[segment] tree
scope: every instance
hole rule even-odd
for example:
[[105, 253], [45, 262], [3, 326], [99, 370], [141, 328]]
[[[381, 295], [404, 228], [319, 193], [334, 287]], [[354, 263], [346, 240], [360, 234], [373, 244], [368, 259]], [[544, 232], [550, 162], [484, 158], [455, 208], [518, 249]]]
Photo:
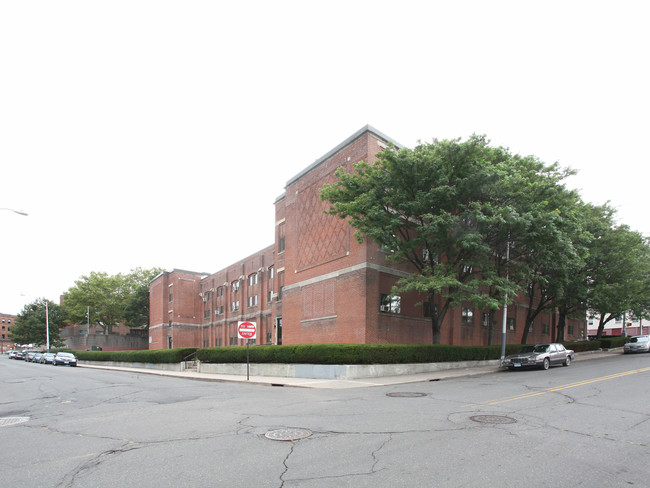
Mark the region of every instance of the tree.
[[[335, 175], [338, 180], [321, 188], [321, 199], [330, 202], [329, 214], [348, 219], [359, 243], [368, 238], [391, 250], [390, 259], [396, 263], [410, 262], [414, 271], [397, 282], [393, 294], [411, 291], [420, 292], [431, 311], [433, 343], [439, 343], [441, 326], [447, 311], [467, 299], [478, 307], [494, 310], [502, 306], [505, 292], [511, 297], [516, 293], [530, 266], [525, 259], [534, 241], [521, 238], [534, 227], [533, 210], [548, 219], [548, 214], [557, 211], [535, 197], [551, 191], [567, 173], [554, 166], [548, 167], [532, 157], [512, 156], [507, 149], [490, 147], [485, 137], [474, 135], [464, 142], [459, 139], [438, 141], [419, 145], [412, 150], [390, 147], [378, 154], [376, 164], [361, 162], [355, 165], [352, 174], [339, 167]], [[508, 246], [515, 243], [520, 255], [508, 262], [505, 257]], [[434, 305], [434, 295], [443, 297], [439, 311]], [[519, 279], [506, 279], [506, 270]]]
[[650, 308], [648, 302], [648, 292], [650, 288], [650, 246], [647, 239], [637, 232], [631, 231], [627, 225], [615, 225], [613, 220], [614, 212], [607, 206], [593, 208], [595, 223], [592, 230], [593, 235], [588, 262], [588, 274], [589, 286], [587, 304], [592, 316], [599, 316], [597, 338], [601, 338], [605, 326], [609, 321], [628, 313], [637, 318], [649, 318]]
[[64, 344], [60, 339], [60, 330], [66, 326], [66, 315], [64, 310], [58, 305], [50, 301], [43, 298], [39, 298], [33, 302], [24, 306], [23, 310], [17, 315], [15, 323], [9, 334], [9, 339], [18, 344], [34, 344], [43, 345], [47, 344], [47, 339], [46, 330], [49, 329], [49, 341], [50, 345], [59, 346]]
[[123, 315], [125, 325], [134, 328], [148, 327], [150, 306], [149, 301], [149, 283], [163, 270], [156, 268], [146, 270], [137, 268], [128, 275], [128, 280], [131, 284], [131, 293], [125, 304]]
[[111, 276], [103, 272], [91, 272], [89, 276], [84, 276], [75, 282], [75, 286], [70, 288], [63, 296], [63, 305], [73, 323], [83, 323], [90, 322], [102, 328], [105, 334], [110, 334], [113, 327], [122, 321], [132, 326], [140, 326], [148, 324], [148, 300], [142, 299], [145, 294], [148, 298], [148, 286], [150, 279], [159, 273], [159, 269], [144, 270], [137, 268], [127, 275], [119, 274]]

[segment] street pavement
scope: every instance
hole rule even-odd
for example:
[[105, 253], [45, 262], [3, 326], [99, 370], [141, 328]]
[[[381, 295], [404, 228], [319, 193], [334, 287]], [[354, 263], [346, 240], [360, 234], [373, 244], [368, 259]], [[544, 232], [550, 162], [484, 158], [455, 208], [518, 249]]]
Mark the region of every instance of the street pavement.
[[[492, 365], [450, 369], [432, 372], [393, 376], [351, 379], [325, 379], [259, 376], [252, 376], [216, 374], [190, 371], [177, 372], [156, 370], [144, 368], [135, 368], [104, 366], [98, 366], [87, 363], [80, 363], [78, 367], [116, 370], [121, 371], [189, 379], [201, 381], [226, 382], [238, 382], [267, 385], [281, 387], [296, 387], [322, 389], [342, 389], [357, 388], [403, 384], [432, 381], [439, 381], [498, 372], [507, 370], [500, 368], [497, 360]], [[583, 352], [575, 354], [575, 361], [600, 359], [622, 354], [622, 348], [615, 349]]]

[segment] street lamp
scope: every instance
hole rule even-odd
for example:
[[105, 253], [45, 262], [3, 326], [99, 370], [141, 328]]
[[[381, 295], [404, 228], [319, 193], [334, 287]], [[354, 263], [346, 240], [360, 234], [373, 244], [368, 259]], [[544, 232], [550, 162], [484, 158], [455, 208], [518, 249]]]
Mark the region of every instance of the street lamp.
[[[505, 355], [506, 344], [507, 334], [507, 304], [508, 296], [507, 291], [504, 294], [504, 299], [502, 319], [502, 328], [501, 351], [501, 366], [503, 366]], [[506, 280], [509, 280], [509, 272], [508, 267], [510, 256], [510, 235], [508, 234], [507, 246], [506, 251]]]
[[0, 210], [5, 210], [10, 211], [23, 216], [28, 216], [28, 213], [24, 212], [9, 208], [0, 208]]

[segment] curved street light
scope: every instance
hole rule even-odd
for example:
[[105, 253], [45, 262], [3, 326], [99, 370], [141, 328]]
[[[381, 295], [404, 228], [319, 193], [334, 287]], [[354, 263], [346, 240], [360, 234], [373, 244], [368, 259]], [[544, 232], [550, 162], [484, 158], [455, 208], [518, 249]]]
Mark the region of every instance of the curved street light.
[[24, 212], [9, 208], [0, 208], [0, 210], [5, 210], [10, 211], [23, 216], [28, 216], [28, 213]]

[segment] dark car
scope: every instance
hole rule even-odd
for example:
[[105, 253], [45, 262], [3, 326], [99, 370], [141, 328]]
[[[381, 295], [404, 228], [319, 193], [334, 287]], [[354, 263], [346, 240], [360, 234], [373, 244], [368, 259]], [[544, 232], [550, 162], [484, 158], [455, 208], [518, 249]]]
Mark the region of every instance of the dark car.
[[57, 366], [58, 365], [68, 365], [73, 367], [77, 367], [77, 358], [71, 353], [64, 352], [60, 352], [55, 355], [53, 362], [53, 365]]
[[24, 359], [26, 362], [30, 362], [33, 361], [34, 355], [39, 351], [29, 350], [25, 350], [27, 351], [23, 351], [24, 355]]
[[14, 351], [13, 359], [18, 360], [24, 360], [25, 358], [25, 356], [23, 352], [21, 351]]
[[40, 363], [41, 358], [43, 355], [43, 353], [39, 352], [38, 352], [34, 354], [31, 360], [31, 362], [38, 363]]
[[54, 353], [46, 353], [41, 356], [40, 361], [41, 364], [53, 364], [55, 355]]
[[507, 356], [503, 362], [503, 366], [507, 367], [511, 370], [530, 367], [535, 367], [547, 370], [553, 365], [561, 364], [564, 366], [569, 366], [575, 355], [573, 350], [566, 349], [562, 344], [556, 343], [545, 344], [540, 344], [523, 346], [517, 354]]

